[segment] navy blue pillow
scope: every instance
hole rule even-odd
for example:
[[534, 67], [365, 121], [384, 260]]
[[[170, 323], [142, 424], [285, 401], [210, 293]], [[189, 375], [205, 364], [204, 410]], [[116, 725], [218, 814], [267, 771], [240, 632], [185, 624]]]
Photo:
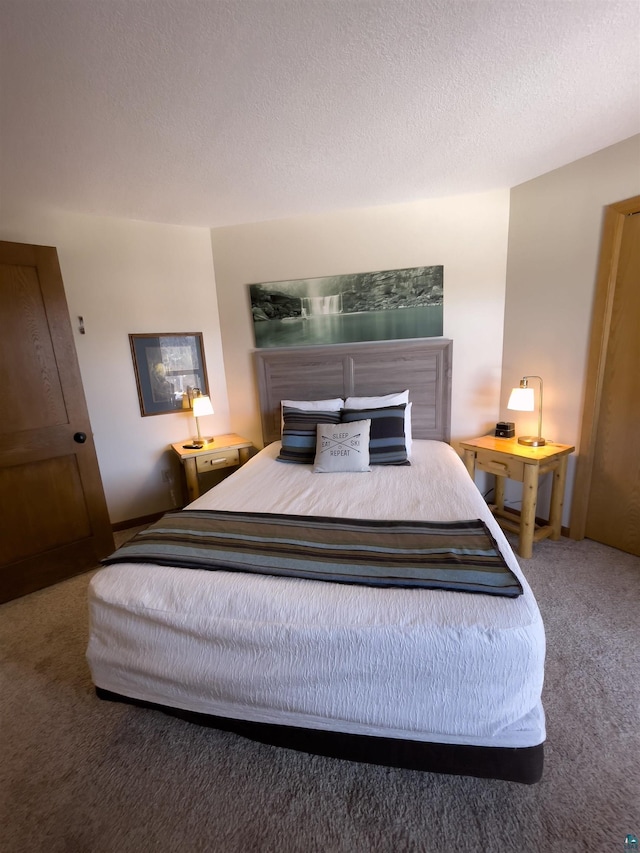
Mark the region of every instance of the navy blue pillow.
[[369, 450], [370, 454], [370, 465], [410, 465], [408, 457], [404, 428], [406, 403], [393, 406], [367, 409], [343, 409], [341, 420], [346, 423], [366, 419], [371, 419]]
[[317, 437], [317, 423], [336, 424], [340, 423], [340, 411], [309, 411], [283, 406], [282, 411], [283, 420], [282, 437], [282, 448], [276, 460], [284, 462], [313, 465], [315, 460]]

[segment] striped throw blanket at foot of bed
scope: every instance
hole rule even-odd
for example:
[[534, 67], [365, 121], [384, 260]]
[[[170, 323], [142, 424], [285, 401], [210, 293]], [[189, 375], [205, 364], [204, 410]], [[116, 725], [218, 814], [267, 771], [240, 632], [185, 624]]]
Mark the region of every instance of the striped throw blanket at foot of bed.
[[478, 519], [443, 523], [426, 521], [389, 521], [206, 510], [184, 510], [168, 513], [103, 560], [104, 564], [140, 562], [205, 570], [231, 570], [332, 582], [387, 587], [416, 587], [516, 597], [522, 594], [522, 586], [507, 564], [484, 522]]

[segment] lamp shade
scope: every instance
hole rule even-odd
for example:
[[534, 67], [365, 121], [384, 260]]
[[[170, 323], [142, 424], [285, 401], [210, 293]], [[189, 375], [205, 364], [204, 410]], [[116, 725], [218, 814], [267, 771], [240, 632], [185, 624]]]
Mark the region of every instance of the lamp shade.
[[512, 389], [508, 403], [507, 408], [511, 410], [522, 411], [535, 411], [534, 388], [525, 387], [518, 387]]
[[193, 398], [193, 416], [197, 418], [202, 416], [214, 414], [214, 410], [209, 396], [202, 395]]
[[519, 387], [513, 388], [507, 406], [508, 409], [520, 411], [534, 411], [535, 407], [534, 390], [529, 387], [528, 380], [535, 379], [540, 383], [538, 414], [538, 432], [536, 436], [522, 436], [518, 437], [518, 443], [532, 447], [540, 447], [546, 445], [546, 440], [541, 436], [542, 424], [542, 414], [543, 382], [541, 377], [536, 375], [525, 376], [521, 379]]

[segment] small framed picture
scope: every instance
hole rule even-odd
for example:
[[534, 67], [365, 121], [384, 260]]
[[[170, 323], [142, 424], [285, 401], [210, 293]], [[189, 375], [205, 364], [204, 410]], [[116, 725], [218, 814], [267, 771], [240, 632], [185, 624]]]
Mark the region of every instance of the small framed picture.
[[194, 388], [198, 389], [204, 396], [209, 394], [204, 354], [202, 333], [162, 333], [158, 334], [130, 334], [129, 336], [141, 413], [142, 417], [175, 412], [184, 408], [190, 408]]

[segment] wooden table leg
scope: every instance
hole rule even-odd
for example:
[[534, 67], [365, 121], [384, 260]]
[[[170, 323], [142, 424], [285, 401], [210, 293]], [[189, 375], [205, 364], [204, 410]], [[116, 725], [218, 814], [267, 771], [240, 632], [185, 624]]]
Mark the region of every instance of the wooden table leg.
[[498, 510], [503, 511], [504, 507], [505, 481], [505, 477], [495, 474], [494, 497], [494, 504]]
[[524, 472], [521, 516], [518, 554], [524, 558], [531, 558], [532, 556], [537, 501], [538, 481], [538, 467], [534, 465], [524, 464]]
[[553, 474], [552, 490], [551, 495], [549, 524], [551, 528], [551, 532], [549, 538], [553, 540], [557, 540], [561, 537], [562, 517], [562, 513], [564, 498], [566, 475], [568, 463], [568, 456], [565, 455], [560, 458], [557, 466]]
[[475, 480], [475, 452], [472, 450], [464, 449], [464, 463], [467, 470], [472, 480]]
[[194, 457], [184, 459], [184, 466], [189, 502], [195, 500], [199, 495], [199, 484], [197, 475], [196, 460]]

